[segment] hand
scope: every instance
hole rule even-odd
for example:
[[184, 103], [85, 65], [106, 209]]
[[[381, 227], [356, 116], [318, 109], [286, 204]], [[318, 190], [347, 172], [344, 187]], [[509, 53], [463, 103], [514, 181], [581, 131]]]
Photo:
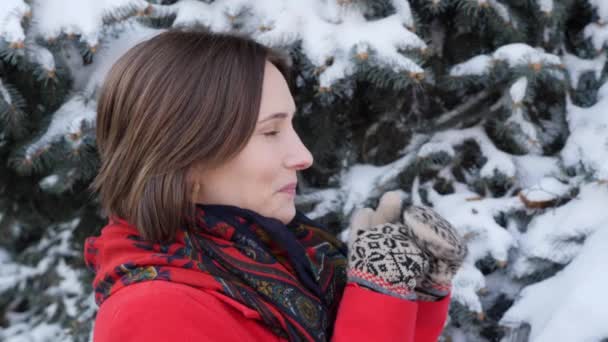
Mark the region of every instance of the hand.
[[429, 261], [429, 270], [417, 283], [416, 290], [418, 300], [429, 301], [440, 300], [449, 294], [452, 279], [462, 264], [463, 260], [468, 252], [465, 242], [453, 226], [430, 207], [413, 205], [406, 209], [403, 213], [403, 222], [410, 230], [409, 235], [427, 256]]
[[401, 223], [388, 223], [398, 220], [401, 207], [401, 200], [397, 192], [388, 192], [383, 195], [376, 211], [369, 208], [362, 208], [353, 214], [349, 233], [347, 274], [348, 280], [381, 293], [408, 300], [416, 300], [416, 292], [417, 280], [422, 278], [427, 271], [429, 266], [426, 256], [418, 246], [412, 241], [409, 228]]

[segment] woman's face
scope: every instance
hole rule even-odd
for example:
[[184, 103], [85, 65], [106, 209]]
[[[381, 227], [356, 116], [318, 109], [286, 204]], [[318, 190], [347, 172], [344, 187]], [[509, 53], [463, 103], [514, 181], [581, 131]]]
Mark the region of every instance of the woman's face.
[[297, 183], [296, 172], [310, 167], [314, 161], [310, 152], [303, 144], [293, 127], [292, 121], [295, 110], [295, 104], [284, 77], [272, 63], [266, 62], [263, 84], [261, 104], [255, 131], [244, 149], [231, 160], [212, 170], [196, 171], [194, 178], [200, 185], [200, 189], [194, 199], [195, 203], [232, 205], [252, 210], [264, 216], [275, 218], [285, 223], [290, 222], [295, 215], [295, 187], [290, 190], [281, 190]]

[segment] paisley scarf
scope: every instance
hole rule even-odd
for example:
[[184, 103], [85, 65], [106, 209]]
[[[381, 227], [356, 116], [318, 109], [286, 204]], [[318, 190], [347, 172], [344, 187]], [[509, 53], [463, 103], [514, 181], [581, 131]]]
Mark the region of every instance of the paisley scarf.
[[[298, 210], [293, 220], [286, 225], [278, 220], [260, 215], [253, 211], [229, 205], [198, 205], [194, 219], [195, 228], [180, 227], [173, 242], [166, 243], [154, 243], [144, 240], [133, 226], [118, 217], [111, 217], [109, 225], [102, 230], [101, 236], [87, 238], [85, 242], [85, 261], [88, 267], [96, 273], [93, 283], [96, 303], [100, 305], [115, 291], [130, 284], [151, 280], [165, 280], [218, 291], [259, 312], [264, 322], [276, 334], [291, 341], [326, 341], [330, 339], [338, 307], [346, 282], [346, 245]], [[110, 262], [106, 258], [102, 262], [98, 256], [101, 249], [106, 257], [113, 256]]]

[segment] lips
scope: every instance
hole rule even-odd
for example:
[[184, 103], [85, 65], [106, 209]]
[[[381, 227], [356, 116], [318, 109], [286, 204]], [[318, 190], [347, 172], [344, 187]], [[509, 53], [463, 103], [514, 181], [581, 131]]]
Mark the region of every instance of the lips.
[[279, 190], [279, 192], [283, 192], [293, 194], [295, 194], [297, 185], [297, 182], [293, 182], [286, 185]]

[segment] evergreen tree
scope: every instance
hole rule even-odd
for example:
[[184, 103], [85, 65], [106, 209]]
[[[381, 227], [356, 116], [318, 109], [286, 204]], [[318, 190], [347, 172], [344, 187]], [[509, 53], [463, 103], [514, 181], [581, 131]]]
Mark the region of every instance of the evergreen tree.
[[297, 108], [296, 129], [316, 159], [313, 166], [301, 174], [297, 208], [327, 225], [346, 241], [348, 221], [355, 207], [375, 205], [381, 193], [399, 188], [406, 203], [431, 205], [465, 236], [470, 253], [455, 278], [450, 313], [443, 338], [453, 341], [596, 341], [608, 339], [608, 300], [600, 296], [608, 277], [600, 262], [608, 260], [608, 211], [603, 208], [608, 201], [608, 89], [606, 63], [608, 36], [608, 2], [601, 0], [222, 0], [210, 1], [80, 0], [4, 0], [0, 8], [0, 257], [0, 340], [89, 341], [96, 310], [91, 287], [92, 273], [85, 268], [82, 253], [84, 237], [97, 234], [104, 223], [96, 198], [85, 190], [99, 168], [94, 135], [97, 90], [111, 64], [131, 46], [170, 27], [191, 27], [218, 32], [241, 32], [286, 53], [292, 61]]

